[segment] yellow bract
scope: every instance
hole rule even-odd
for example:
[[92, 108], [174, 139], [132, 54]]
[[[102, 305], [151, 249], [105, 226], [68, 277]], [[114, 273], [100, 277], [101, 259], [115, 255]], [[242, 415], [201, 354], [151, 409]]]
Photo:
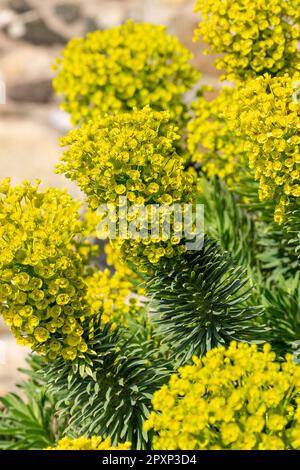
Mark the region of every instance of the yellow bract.
[[179, 369], [179, 373], [171, 376], [170, 382], [155, 393], [152, 401], [154, 410], [146, 423], [146, 430], [152, 429], [157, 433], [153, 439], [153, 449], [173, 450], [218, 449], [263, 450], [300, 449], [300, 366], [294, 363], [290, 355], [284, 363], [275, 362], [275, 355], [269, 345], [265, 345], [263, 351], [258, 351], [257, 346], [234, 342], [226, 349], [222, 347], [211, 350], [203, 359], [194, 358], [194, 365], [187, 365]]

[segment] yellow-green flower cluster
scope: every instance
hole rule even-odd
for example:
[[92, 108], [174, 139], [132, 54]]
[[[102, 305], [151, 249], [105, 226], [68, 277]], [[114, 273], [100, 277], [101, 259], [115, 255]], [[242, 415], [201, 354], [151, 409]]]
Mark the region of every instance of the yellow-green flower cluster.
[[[117, 206], [116, 226], [122, 253], [127, 260], [131, 260], [142, 268], [145, 262], [158, 263], [161, 257], [174, 255], [184, 250], [179, 237], [168, 237], [163, 233], [154, 236], [142, 237], [141, 231], [145, 223], [148, 227], [149, 218], [155, 218], [155, 214], [148, 212], [139, 224], [140, 231], [134, 239], [120, 236], [122, 228], [118, 226], [122, 215], [129, 222], [136, 221], [141, 215], [137, 210], [137, 206], [143, 208], [152, 203], [152, 210], [156, 211], [154, 203], [164, 207], [159, 213], [161, 228], [164, 218], [170, 217], [171, 204], [191, 202], [195, 183], [195, 174], [184, 169], [184, 159], [176, 151], [176, 144], [179, 139], [178, 128], [171, 123], [169, 112], [156, 112], [147, 107], [142, 110], [96, 119], [85, 124], [80, 129], [71, 131], [61, 144], [70, 146], [63, 154], [62, 159], [64, 163], [60, 165], [58, 170], [77, 183], [86, 196], [91, 208], [96, 209], [100, 204], [109, 203]], [[120, 200], [121, 195], [126, 203], [126, 208]]]
[[[106, 262], [108, 266], [112, 267], [113, 275], [110, 269], [99, 271], [94, 270], [85, 280], [87, 287], [87, 302], [93, 314], [101, 313], [101, 321], [104, 323], [112, 323], [114, 327], [120, 324], [126, 327], [128, 323], [128, 318], [137, 316], [139, 310], [138, 299], [145, 294], [145, 289], [141, 287], [141, 280], [137, 273], [133, 272], [127, 264], [121, 260], [121, 255], [117, 243], [109, 242], [104, 245], [104, 252], [106, 256]], [[84, 217], [84, 221], [85, 233], [97, 238], [97, 226], [101, 221], [101, 217], [94, 211], [88, 208]]]
[[291, 201], [300, 200], [300, 104], [298, 100], [293, 100], [294, 86], [300, 78], [300, 74], [296, 74], [292, 77], [285, 75], [281, 77], [262, 76], [248, 81], [236, 89], [235, 95], [232, 105], [227, 111], [233, 128], [245, 142], [245, 149], [248, 155], [250, 168], [254, 170], [254, 178], [260, 182], [259, 193], [260, 200], [276, 200], [274, 219], [279, 224], [283, 222], [286, 207]]
[[140, 109], [147, 105], [157, 110], [170, 110], [172, 117], [178, 121], [186, 119], [186, 107], [181, 96], [196, 83], [200, 74], [189, 64], [192, 54], [174, 37], [167, 34], [164, 27], [150, 24], [137, 24], [129, 20], [124, 25], [108, 30], [89, 33], [86, 38], [78, 38], [72, 39], [63, 52], [63, 57], [57, 60], [55, 67], [59, 71], [54, 83], [56, 93], [64, 95], [63, 107], [72, 117], [72, 122], [76, 124], [105, 114], [131, 110], [136, 107]]
[[134, 293], [134, 286], [130, 280], [130, 279], [117, 272], [111, 274], [109, 269], [105, 269], [104, 271], [98, 271], [86, 279], [87, 289], [87, 301], [90, 307], [92, 315], [101, 312], [101, 321], [104, 323], [112, 323], [114, 326], [120, 324], [127, 327], [127, 322], [128, 316], [136, 316], [138, 312], [138, 297]]
[[224, 87], [215, 99], [208, 101], [204, 96], [200, 96], [193, 104], [194, 116], [190, 121], [187, 128], [187, 143], [189, 152], [191, 156], [191, 161], [200, 164], [202, 169], [210, 179], [215, 175], [226, 181], [227, 185], [231, 187], [240, 180], [242, 172], [245, 171], [246, 158], [243, 141], [236, 134], [229, 125], [228, 120], [224, 113], [231, 106], [234, 89]]
[[106, 257], [106, 263], [116, 271], [120, 277], [124, 279], [128, 279], [133, 285], [138, 286], [138, 293], [143, 296], [144, 290], [140, 286], [142, 280], [138, 273], [133, 271], [126, 262], [123, 261], [121, 257], [121, 252], [118, 241], [111, 241], [105, 244], [104, 250]]
[[21, 186], [11, 187], [9, 178], [0, 183], [0, 310], [5, 322], [9, 325], [18, 342], [46, 355], [50, 361], [61, 355], [67, 360], [74, 360], [78, 353], [87, 351], [87, 346], [82, 337], [83, 333], [82, 323], [89, 312], [86, 302], [86, 287], [83, 277], [84, 258], [75, 248], [74, 236], [80, 235], [81, 227], [78, 212], [78, 205], [67, 193], [51, 188], [39, 193], [39, 182], [34, 186], [26, 182]]
[[99, 436], [93, 436], [89, 438], [82, 436], [83, 437], [73, 439], [66, 437], [58, 441], [57, 446], [52, 448], [48, 448], [47, 450], [86, 450], [84, 451], [91, 450], [129, 450], [132, 444], [128, 443], [119, 444], [115, 446], [112, 446], [111, 439], [109, 438], [104, 439]]
[[225, 77], [232, 79], [243, 79], [266, 73], [273, 75], [299, 68], [300, 53], [296, 46], [300, 38], [300, 5], [299, 0], [197, 0], [195, 10], [201, 13], [202, 19], [195, 33], [195, 40], [202, 36], [205, 42], [208, 43], [212, 52], [224, 54], [222, 58], [217, 59], [216, 64], [217, 69], [225, 69]]
[[155, 393], [153, 400], [154, 409], [146, 425], [146, 429], [152, 429], [158, 433], [153, 440], [154, 449], [172, 450], [176, 449], [189, 450], [204, 449], [277, 450], [300, 449], [300, 366], [295, 364], [289, 355], [283, 363], [275, 362], [275, 356], [269, 345], [265, 345], [263, 351], [259, 352], [256, 346], [233, 342], [228, 349], [222, 347], [211, 350], [202, 360], [194, 357], [194, 365], [186, 365], [170, 378], [170, 382]]

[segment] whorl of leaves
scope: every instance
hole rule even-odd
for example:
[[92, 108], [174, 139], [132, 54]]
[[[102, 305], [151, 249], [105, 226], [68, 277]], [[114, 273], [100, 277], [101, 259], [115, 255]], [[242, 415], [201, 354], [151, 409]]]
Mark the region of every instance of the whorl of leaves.
[[227, 253], [222, 251], [216, 242], [206, 237], [202, 250], [187, 252], [171, 262], [166, 262], [153, 278], [148, 281], [148, 288], [152, 296], [152, 313], [154, 322], [160, 327], [162, 336], [176, 355], [187, 359], [196, 354], [202, 356], [209, 350], [223, 344], [227, 345], [233, 340], [250, 342], [259, 340], [265, 328], [257, 323], [258, 318], [263, 312], [262, 308], [251, 305], [251, 287], [243, 269], [235, 266]]
[[298, 273], [293, 280], [289, 279], [279, 278], [278, 283], [273, 289], [265, 289], [262, 296], [265, 309], [265, 317], [268, 324], [271, 328], [270, 333], [270, 341], [275, 351], [283, 358], [287, 352], [294, 354], [298, 362], [300, 362], [300, 274]]
[[64, 425], [58, 418], [55, 410], [56, 408], [57, 394], [49, 393], [46, 389], [44, 382], [40, 380], [38, 371], [42, 369], [43, 362], [40, 357], [30, 355], [27, 361], [31, 370], [19, 370], [27, 375], [26, 379], [17, 386], [20, 390], [20, 395], [13, 393], [9, 393], [0, 398], [0, 449], [5, 450], [34, 450], [43, 449], [54, 444], [56, 439], [60, 434]]
[[112, 331], [107, 323], [104, 328], [96, 331], [93, 339], [89, 345], [95, 354], [89, 358], [75, 360], [74, 364], [57, 361], [46, 369], [46, 375], [50, 389], [66, 395], [57, 405], [62, 416], [68, 417], [68, 424], [65, 430], [65, 435], [84, 436], [100, 435], [105, 438], [109, 436], [114, 444], [127, 441], [132, 443], [132, 448], [138, 449], [149, 448], [151, 436], [143, 428], [144, 421], [148, 418], [151, 406], [151, 400], [153, 393], [165, 383], [170, 375], [171, 369], [163, 358], [158, 356], [156, 351], [149, 347], [136, 341], [134, 337], [122, 334], [116, 330]]

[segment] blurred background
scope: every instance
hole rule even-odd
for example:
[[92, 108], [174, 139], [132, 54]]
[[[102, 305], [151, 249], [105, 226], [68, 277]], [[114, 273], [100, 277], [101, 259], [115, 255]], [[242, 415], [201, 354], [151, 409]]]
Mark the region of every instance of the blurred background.
[[[52, 79], [51, 64], [71, 37], [84, 35], [93, 30], [110, 28], [122, 23], [129, 18], [139, 22], [148, 22], [166, 25], [170, 33], [176, 35], [195, 55], [194, 63], [202, 71], [202, 81], [217, 86], [217, 79], [212, 57], [202, 55], [203, 44], [192, 42], [193, 31], [200, 19], [193, 11], [195, 0], [0, 0], [0, 83], [5, 84], [6, 90], [6, 103], [0, 105], [0, 179], [10, 176], [14, 184], [26, 179], [33, 180], [41, 177], [44, 186], [66, 187], [74, 197], [80, 197], [79, 190], [62, 176], [54, 174], [53, 168], [59, 159], [60, 151], [58, 144], [58, 138], [70, 129], [68, 116], [59, 109], [59, 101], [54, 95], [51, 83]], [[24, 366], [24, 358], [27, 352], [24, 348], [18, 347], [0, 318], [0, 395], [14, 390], [19, 374], [16, 368]]]

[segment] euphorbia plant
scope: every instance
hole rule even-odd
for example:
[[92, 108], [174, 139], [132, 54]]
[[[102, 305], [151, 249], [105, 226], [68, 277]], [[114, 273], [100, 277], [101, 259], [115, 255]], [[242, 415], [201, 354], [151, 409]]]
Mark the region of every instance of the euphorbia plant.
[[[223, 88], [213, 102], [206, 99], [206, 87], [200, 87], [195, 102], [187, 103], [183, 95], [195, 85], [201, 75], [189, 62], [192, 55], [160, 26], [129, 22], [112, 30], [92, 32], [85, 38], [72, 40], [56, 63], [57, 75], [54, 85], [77, 128], [61, 141], [65, 149], [58, 170], [80, 186], [89, 207], [83, 218], [79, 214], [79, 204], [64, 192], [49, 188], [43, 191], [28, 183], [12, 188], [8, 179], [1, 183], [0, 215], [1, 219], [0, 257], [1, 313], [18, 341], [32, 348], [31, 373], [25, 385], [28, 401], [4, 396], [0, 430], [2, 448], [50, 448], [66, 449], [157, 448], [180, 449], [299, 449], [299, 367], [297, 363], [300, 326], [299, 267], [300, 250], [299, 201], [300, 176], [299, 143], [300, 104], [294, 94], [299, 78], [299, 0], [230, 0], [213, 2], [198, 0], [195, 7], [203, 16], [195, 37], [202, 35], [212, 51], [223, 54], [217, 65], [234, 84]], [[187, 245], [187, 236], [172, 211], [176, 205], [181, 206], [204, 204], [206, 233], [199, 245]], [[116, 227], [114, 234], [107, 230], [106, 251], [108, 268], [101, 272], [97, 263], [97, 238], [103, 215], [98, 209], [103, 204], [120, 207], [110, 220]], [[144, 232], [124, 237], [121, 224], [137, 221], [136, 205], [145, 209], [137, 224]], [[147, 223], [159, 208], [158, 232], [153, 234]], [[44, 395], [29, 396], [34, 386]], [[192, 218], [191, 228], [199, 227]]]

